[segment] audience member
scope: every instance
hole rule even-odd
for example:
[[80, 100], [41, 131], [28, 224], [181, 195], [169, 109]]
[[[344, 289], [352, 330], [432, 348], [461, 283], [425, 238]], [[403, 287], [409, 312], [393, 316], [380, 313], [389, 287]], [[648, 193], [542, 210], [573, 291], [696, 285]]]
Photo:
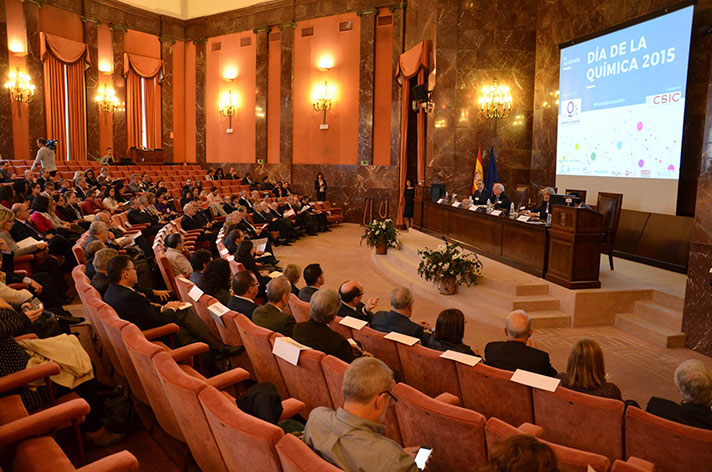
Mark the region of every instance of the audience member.
[[252, 321], [257, 325], [278, 332], [285, 336], [292, 336], [294, 327], [296, 322], [293, 316], [283, 311], [288, 301], [291, 291], [291, 285], [284, 275], [273, 279], [266, 286], [267, 305], [257, 307], [253, 312]]
[[203, 249], [199, 249], [194, 251], [190, 258], [190, 263], [192, 270], [189, 278], [191, 282], [197, 285], [199, 283], [206, 266], [212, 259], [212, 256], [208, 250]]
[[256, 308], [260, 306], [254, 302], [259, 290], [259, 283], [254, 274], [250, 271], [240, 271], [232, 278], [232, 285], [233, 295], [229, 300], [227, 304], [228, 308], [242, 314], [251, 319]]
[[166, 249], [165, 256], [168, 260], [171, 266], [174, 275], [177, 276], [181, 275], [185, 277], [190, 277], [193, 271], [192, 265], [183, 253], [183, 237], [178, 233], [172, 233], [167, 236], [164, 242]]
[[205, 293], [215, 298], [224, 305], [228, 305], [231, 297], [230, 292], [231, 269], [228, 260], [221, 258], [215, 258], [207, 264], [200, 281], [197, 285]]
[[84, 246], [85, 269], [85, 273], [90, 280], [96, 273], [95, 267], [93, 263], [93, 259], [95, 255], [98, 251], [107, 247], [101, 240], [96, 239], [90, 242]]
[[109, 261], [118, 255], [118, 251], [112, 248], [103, 248], [96, 252], [93, 259], [95, 271], [95, 275], [91, 279], [91, 285], [98, 291], [103, 299], [110, 282], [107, 273], [107, 266]]
[[577, 342], [569, 355], [566, 372], [562, 372], [557, 375], [564, 387], [584, 393], [597, 396], [622, 400], [621, 391], [616, 385], [607, 381], [608, 374], [606, 372], [603, 354], [599, 344], [595, 340], [583, 339]]
[[310, 319], [305, 322], [301, 322], [295, 325], [292, 337], [298, 342], [329, 355], [334, 356], [349, 364], [356, 358], [350, 343], [339, 333], [331, 329], [329, 325], [335, 318], [341, 304], [340, 296], [334, 289], [319, 289], [312, 297], [310, 303]]
[[441, 351], [452, 350], [470, 355], [478, 355], [478, 353], [473, 351], [470, 347], [462, 342], [464, 335], [464, 326], [466, 322], [462, 311], [458, 309], [445, 309], [438, 316], [434, 332], [426, 341], [425, 346], [429, 348]]
[[651, 396], [646, 409], [648, 412], [666, 419], [694, 427], [712, 430], [712, 373], [712, 369], [706, 365], [702, 361], [690, 359], [683, 362], [676, 369], [674, 375], [674, 381], [683, 398], [682, 403], [676, 403], [672, 401]]
[[370, 324], [373, 329], [386, 333], [395, 332], [417, 338], [424, 345], [429, 335], [425, 330], [430, 330], [429, 324], [425, 322], [415, 323], [410, 319], [413, 313], [414, 298], [410, 290], [404, 287], [397, 287], [392, 291], [391, 298], [391, 311], [380, 311], [375, 313]]
[[303, 276], [306, 286], [301, 289], [298, 296], [302, 301], [309, 302], [313, 294], [325, 283], [324, 274], [319, 264], [309, 264], [304, 268]]
[[361, 284], [355, 280], [351, 280], [341, 284], [339, 291], [341, 302], [338, 315], [342, 317], [348, 316], [366, 321], [371, 322], [373, 318], [373, 314], [372, 310], [377, 306], [379, 299], [376, 297], [369, 298], [366, 305], [362, 302], [363, 294], [363, 288]]
[[556, 457], [552, 449], [547, 445], [540, 442], [532, 436], [526, 435], [518, 435], [503, 439], [496, 444], [489, 455], [489, 462], [488, 466], [481, 468], [480, 472], [558, 472]]
[[539, 350], [531, 337], [533, 332], [531, 318], [522, 310], [515, 310], [506, 317], [506, 326], [504, 330], [508, 341], [489, 342], [485, 348], [485, 363], [500, 369], [513, 371], [517, 369], [521, 369], [532, 372], [552, 377], [557, 376], [557, 371], [551, 365], [548, 353]]
[[414, 461], [414, 454], [417, 448], [403, 449], [399, 444], [383, 435], [385, 428], [383, 424], [387, 410], [395, 399], [391, 392], [394, 386], [393, 373], [388, 366], [380, 360], [370, 357], [363, 357], [353, 361], [344, 374], [343, 385], [344, 404], [335, 411], [325, 407], [315, 408], [310, 414], [304, 432], [304, 442], [308, 445], [327, 461], [348, 472], [368, 471], [411, 472], [419, 471]]
[[284, 276], [288, 279], [291, 285], [291, 293], [298, 297], [300, 291], [296, 284], [299, 280], [301, 276], [301, 269], [298, 265], [292, 264], [288, 264], [285, 268], [284, 272]]

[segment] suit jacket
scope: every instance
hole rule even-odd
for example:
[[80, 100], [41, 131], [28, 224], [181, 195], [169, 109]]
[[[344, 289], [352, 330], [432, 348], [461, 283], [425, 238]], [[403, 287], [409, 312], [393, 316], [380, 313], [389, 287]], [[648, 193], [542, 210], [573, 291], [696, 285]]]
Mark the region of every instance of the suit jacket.
[[296, 323], [295, 319], [292, 315], [283, 312], [273, 305], [269, 303], [265, 305], [257, 307], [253, 312], [252, 317], [252, 321], [257, 325], [270, 330], [281, 333], [282, 335], [291, 337]]
[[291, 285], [291, 293], [298, 297], [300, 290], [296, 285], [292, 284]]
[[251, 213], [254, 211], [252, 203], [248, 200], [243, 197], [239, 199], [239, 205], [242, 206], [246, 207], [247, 211]]
[[151, 225], [158, 224], [159, 220], [156, 216], [150, 215], [146, 212], [133, 209], [129, 209], [127, 213], [128, 220], [132, 225], [139, 224], [149, 224]]
[[656, 397], [651, 397], [647, 406], [646, 411], [660, 417], [683, 424], [694, 427], [712, 430], [712, 409], [708, 406], [699, 404], [679, 403]]
[[329, 355], [334, 356], [349, 364], [355, 359], [351, 346], [347, 340], [340, 334], [332, 330], [327, 324], [319, 323], [310, 320], [296, 324], [293, 333], [293, 338], [297, 341], [305, 345]]
[[555, 377], [557, 372], [550, 363], [549, 354], [544, 351], [527, 346], [526, 344], [518, 341], [504, 341], [500, 342], [489, 342], [485, 348], [485, 364], [501, 369], [512, 371], [517, 369], [521, 369], [547, 376]]
[[164, 325], [168, 323], [177, 323], [175, 312], [170, 310], [160, 314], [160, 310], [152, 305], [147, 298], [138, 292], [123, 286], [115, 284], [110, 284], [103, 298], [105, 302], [114, 308], [119, 317], [136, 325], [139, 329], [144, 330], [153, 328]]
[[380, 311], [374, 314], [370, 326], [374, 329], [385, 333], [395, 332], [417, 338], [424, 344], [428, 336], [424, 332], [424, 327], [412, 321], [406, 316], [391, 310], [392, 311]]
[[494, 205], [495, 209], [502, 209], [508, 211], [510, 208], [511, 202], [509, 198], [504, 191], [498, 196], [492, 195], [491, 200]]
[[254, 310], [260, 306], [260, 305], [248, 300], [234, 296], [231, 296], [229, 301], [227, 305], [230, 309], [240, 313], [251, 319], [253, 315]]
[[39, 241], [45, 239], [45, 235], [37, 231], [31, 224], [28, 219], [24, 224], [18, 220], [16, 218], [10, 230], [10, 234], [17, 243], [29, 237], [31, 237]]
[[338, 316], [344, 317], [348, 316], [369, 322], [370, 323], [374, 317], [373, 313], [365, 309], [365, 305], [360, 301], [356, 308], [355, 308], [342, 302], [338, 312]]
[[536, 209], [532, 211], [534, 211], [539, 213], [539, 219], [543, 220], [547, 220], [547, 215], [551, 213], [552, 211], [552, 207], [550, 203], [551, 202], [542, 201], [541, 205]]
[[298, 298], [303, 301], [308, 303], [311, 299], [312, 295], [318, 291], [319, 290], [317, 287], [309, 286], [305, 286], [299, 291]]
[[198, 215], [191, 217], [187, 215], [184, 215], [181, 220], [181, 225], [183, 229], [187, 231], [199, 229], [203, 229], [203, 225], [201, 225], [199, 221], [196, 217]]
[[96, 272], [94, 276], [93, 276], [91, 280], [91, 284], [100, 294], [103, 298], [107, 290], [110, 283], [107, 275], [102, 273]]
[[490, 192], [485, 189], [481, 189], [483, 190], [477, 190], [473, 193], [472, 198], [474, 204], [478, 205], [482, 205], [486, 204], [488, 199], [491, 199], [491, 195]]

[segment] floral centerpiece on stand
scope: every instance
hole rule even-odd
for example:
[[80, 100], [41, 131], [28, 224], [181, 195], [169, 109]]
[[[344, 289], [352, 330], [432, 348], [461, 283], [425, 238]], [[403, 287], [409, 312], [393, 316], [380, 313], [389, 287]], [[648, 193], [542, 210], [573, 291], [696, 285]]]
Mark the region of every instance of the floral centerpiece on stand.
[[399, 232], [393, 220], [391, 219], [386, 219], [384, 220], [374, 220], [370, 222], [361, 238], [361, 243], [366, 240], [368, 247], [376, 247], [376, 254], [386, 254], [388, 247], [401, 247], [397, 239]]
[[477, 277], [481, 277], [483, 264], [475, 253], [465, 253], [461, 246], [444, 241], [446, 243], [433, 250], [426, 248], [417, 252], [422, 257], [417, 270], [418, 274], [426, 280], [433, 282], [437, 285], [441, 294], [450, 295], [455, 294], [457, 286], [463, 284], [470, 286], [477, 284]]

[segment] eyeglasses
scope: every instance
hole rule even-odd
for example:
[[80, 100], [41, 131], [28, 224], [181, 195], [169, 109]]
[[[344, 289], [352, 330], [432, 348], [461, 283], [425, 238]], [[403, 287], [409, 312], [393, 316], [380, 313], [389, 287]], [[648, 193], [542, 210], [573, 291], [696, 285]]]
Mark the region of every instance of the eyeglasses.
[[379, 395], [386, 394], [392, 399], [394, 403], [398, 401], [398, 399], [390, 392], [392, 391], [384, 391], [379, 394]]
[[130, 267], [128, 267], [124, 270], [130, 271], [131, 270], [136, 270], [136, 267], [134, 266]]

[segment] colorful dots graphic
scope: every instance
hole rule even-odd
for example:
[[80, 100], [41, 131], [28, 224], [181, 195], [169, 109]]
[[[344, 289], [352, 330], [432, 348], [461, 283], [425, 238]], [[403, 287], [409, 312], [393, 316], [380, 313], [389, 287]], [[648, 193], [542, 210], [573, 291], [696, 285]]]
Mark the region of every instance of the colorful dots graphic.
[[579, 150], [579, 145], [577, 142], [575, 145], [575, 149], [578, 150]]
[[596, 154], [597, 153], [593, 152], [590, 157], [591, 157], [591, 160], [595, 160], [596, 158]]
[[675, 170], [675, 166], [671, 164], [671, 165], [668, 166], [668, 170], [673, 171]]
[[642, 159], [640, 159], [638, 163], [639, 167], [641, 167], [641, 169], [644, 165], [644, 160]]
[[642, 121], [637, 123], [637, 130], [640, 131], [642, 130], [643, 126], [643, 125]]
[[617, 148], [620, 149], [622, 148], [623, 144], [620, 140], [618, 143], [617, 141]]

